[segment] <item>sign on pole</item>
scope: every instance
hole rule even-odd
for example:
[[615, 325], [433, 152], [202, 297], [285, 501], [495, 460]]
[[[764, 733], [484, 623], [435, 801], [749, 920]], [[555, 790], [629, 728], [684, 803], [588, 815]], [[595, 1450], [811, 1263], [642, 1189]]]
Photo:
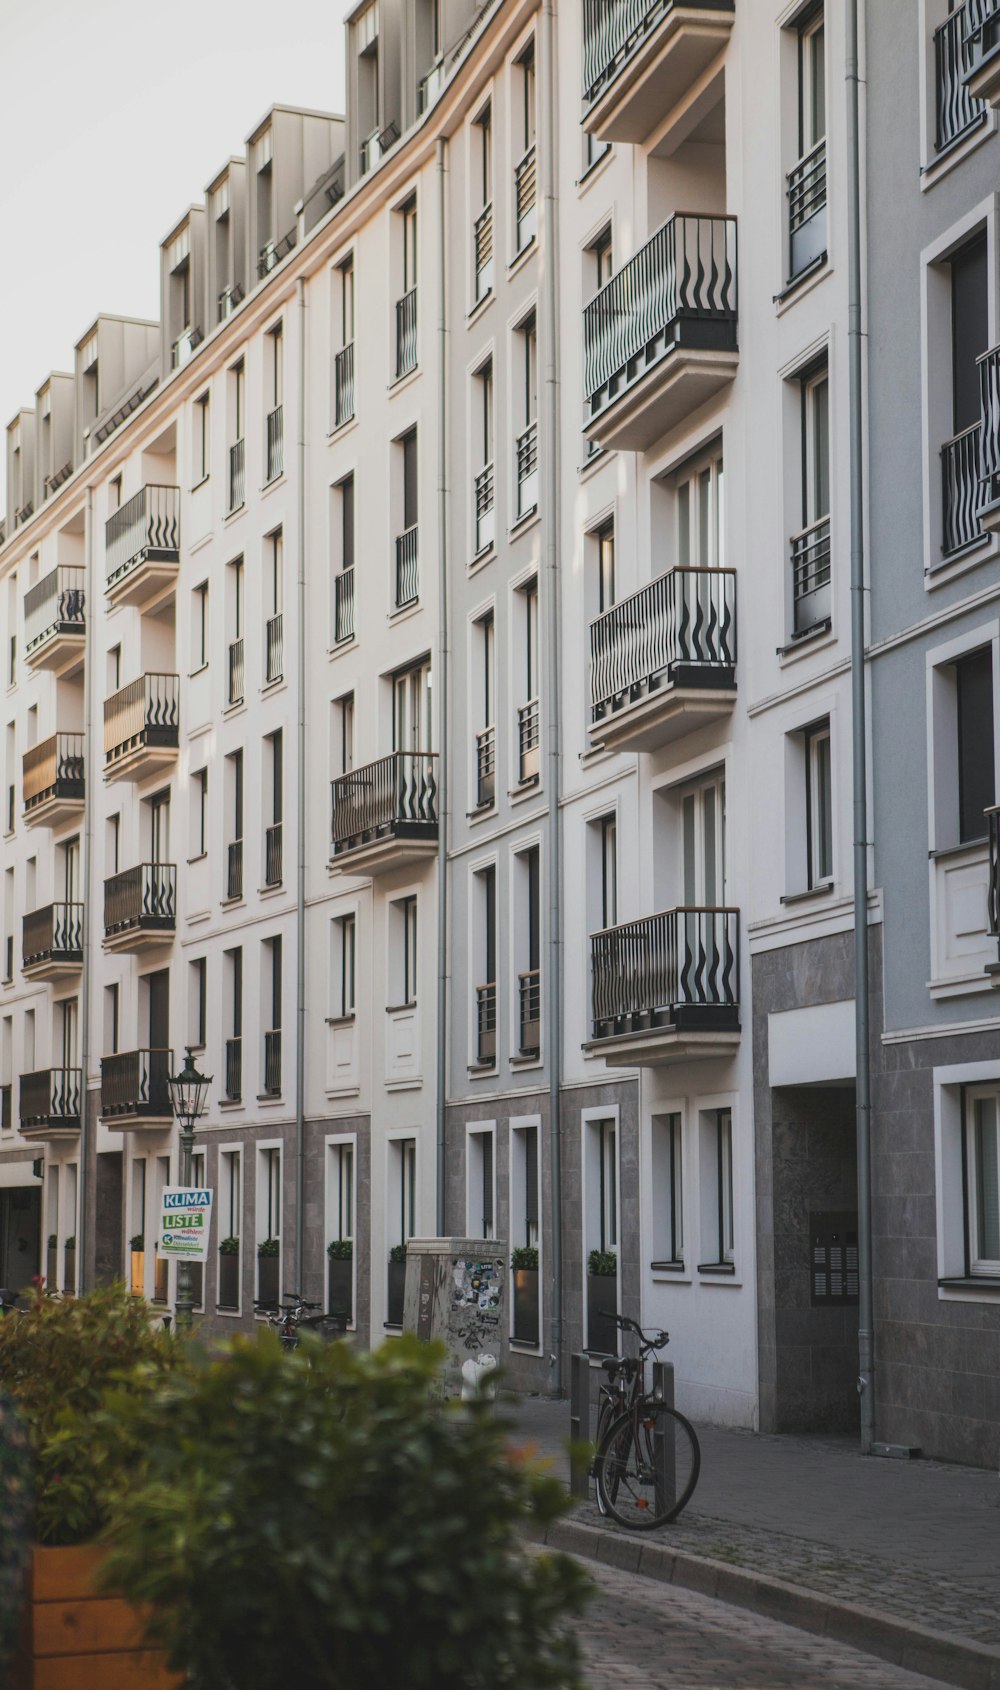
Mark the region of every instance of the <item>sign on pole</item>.
[[162, 1194], [159, 1252], [162, 1257], [199, 1262], [207, 1262], [213, 1194], [212, 1189], [196, 1189], [165, 1187]]

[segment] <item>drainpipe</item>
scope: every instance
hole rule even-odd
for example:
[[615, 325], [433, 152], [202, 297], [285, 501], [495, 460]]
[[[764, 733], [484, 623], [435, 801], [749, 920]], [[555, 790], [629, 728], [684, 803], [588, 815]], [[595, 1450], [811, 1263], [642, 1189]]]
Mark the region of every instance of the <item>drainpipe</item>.
[[446, 198], [447, 176], [445, 139], [439, 137], [436, 144], [439, 231], [438, 366], [438, 583], [439, 621], [436, 687], [440, 742], [438, 784], [438, 816], [437, 985], [436, 1008], [437, 1042], [436, 1065], [436, 1226], [438, 1237], [444, 1236], [446, 1223], [446, 1125], [448, 973], [448, 856], [448, 677], [447, 482], [447, 351], [446, 280], [447, 247], [446, 234]]
[[850, 0], [847, 7], [846, 72], [848, 99], [848, 324], [850, 447], [851, 656], [853, 760], [855, 987], [859, 1312], [858, 1316], [860, 1427], [862, 1453], [872, 1454], [875, 1428], [875, 1399], [871, 1209], [871, 1091], [869, 1025], [869, 969], [867, 915], [868, 844], [865, 664], [865, 602], [863, 506], [863, 363], [860, 148], [858, 38], [858, 0]]
[[556, 1397], [562, 1394], [563, 1273], [560, 1096], [562, 1042], [561, 833], [560, 631], [559, 512], [560, 415], [558, 379], [557, 310], [557, 210], [555, 168], [555, 123], [556, 101], [555, 28], [552, 0], [546, 0], [540, 13], [541, 133], [540, 181], [543, 209], [542, 349], [544, 354], [544, 428], [542, 447], [545, 475], [542, 507], [544, 564], [541, 603], [545, 618], [547, 661], [543, 668], [544, 701], [542, 718], [547, 739], [549, 814], [547, 833], [548, 936], [547, 989], [548, 1002], [549, 1140], [551, 1207], [552, 1314], [549, 1393]]
[[295, 1285], [300, 1294], [304, 1289], [304, 1154], [305, 1004], [306, 744], [306, 581], [305, 577], [306, 471], [306, 308], [304, 279], [297, 280], [299, 378], [297, 460], [298, 491], [297, 508], [297, 841], [296, 906], [296, 1054], [295, 1185]]
[[[90, 757], [92, 724], [93, 650], [92, 630], [95, 600], [93, 588], [93, 489], [87, 486], [85, 509], [85, 599], [84, 746], [85, 771], [84, 788], [84, 845], [81, 881], [82, 921], [81, 939], [82, 961], [80, 1008], [81, 1107], [78, 1170], [77, 1259], [79, 1264], [78, 1283], [81, 1292], [87, 1290], [91, 1277], [88, 1267], [89, 1228], [87, 1198], [87, 1171], [90, 1145], [89, 1116], [90, 1000], [91, 994], [90, 899], [93, 827], [93, 771], [96, 761]], [[96, 1218], [96, 1179], [94, 1202]], [[47, 1233], [43, 1218], [43, 1237]]]

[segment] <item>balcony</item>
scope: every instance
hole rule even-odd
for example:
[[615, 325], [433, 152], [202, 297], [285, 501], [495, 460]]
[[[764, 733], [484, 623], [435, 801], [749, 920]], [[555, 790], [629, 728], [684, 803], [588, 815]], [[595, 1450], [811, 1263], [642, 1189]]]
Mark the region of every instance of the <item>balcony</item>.
[[394, 608], [398, 610], [417, 602], [419, 594], [418, 528], [415, 523], [395, 539], [395, 576], [394, 589], [395, 593]]
[[243, 898], [243, 840], [239, 839], [228, 843], [226, 862], [226, 901], [231, 902]]
[[417, 367], [417, 290], [414, 286], [396, 304], [396, 380], [400, 379]]
[[172, 1126], [173, 1120], [168, 1084], [172, 1061], [172, 1051], [162, 1048], [147, 1048], [108, 1055], [101, 1060], [101, 1118], [115, 1130], [152, 1129], [157, 1130]]
[[960, 50], [953, 48], [953, 58], [957, 61], [968, 98], [995, 106], [1000, 105], [1000, 0], [966, 0], [946, 22], [960, 21], [955, 27], [961, 27], [963, 39]]
[[180, 491], [174, 486], [147, 485], [109, 518], [105, 525], [106, 593], [111, 604], [144, 605], [175, 583], [180, 559]]
[[56, 827], [83, 816], [85, 777], [85, 747], [83, 733], [56, 733], [25, 752], [21, 766], [25, 825]]
[[339, 644], [353, 638], [355, 630], [354, 610], [355, 606], [354, 569], [350, 567], [335, 576], [335, 642]]
[[716, 568], [674, 568], [608, 610], [591, 624], [591, 744], [611, 750], [654, 750], [731, 713], [736, 695], [736, 571]]
[[228, 514], [232, 515], [244, 506], [246, 493], [245, 454], [245, 440], [241, 437], [229, 447], [228, 484]]
[[183, 367], [189, 360], [204, 338], [203, 330], [198, 326], [185, 328], [172, 344], [171, 351], [171, 369], [177, 369]]
[[85, 651], [85, 592], [86, 570], [81, 567], [62, 565], [39, 580], [26, 594], [24, 604], [25, 628], [25, 660], [32, 669], [49, 670], [58, 675], [65, 675], [82, 665]]
[[792, 577], [793, 641], [830, 625], [832, 613], [831, 584], [831, 537], [830, 516], [826, 516], [790, 538], [790, 558]]
[[584, 100], [588, 107], [584, 127], [600, 140], [642, 143], [687, 94], [726, 45], [733, 22], [734, 0], [584, 0], [583, 18]]
[[176, 865], [169, 863], [143, 863], [104, 880], [104, 950], [137, 952], [169, 943], [176, 931]]
[[485, 206], [475, 221], [474, 230], [475, 300], [477, 304], [493, 290], [494, 280], [493, 210], [492, 202]]
[[977, 42], [982, 40], [981, 32], [976, 39], [969, 36], [969, 8], [959, 4], [934, 32], [935, 105], [936, 109], [935, 150], [940, 157], [985, 122], [988, 108], [985, 99], [975, 97], [969, 86], [978, 59]]
[[592, 1005], [592, 1040], [583, 1048], [604, 1057], [610, 1066], [659, 1065], [695, 1058], [728, 1056], [739, 1044], [739, 913], [736, 909], [681, 907], [591, 935]]
[[220, 323], [226, 320], [235, 310], [244, 297], [244, 289], [241, 284], [233, 284], [227, 286], [220, 291], [217, 302], [217, 319]]
[[81, 1068], [51, 1068], [20, 1076], [20, 1131], [25, 1138], [52, 1141], [73, 1141], [80, 1133], [83, 1092]]
[[734, 378], [737, 366], [737, 238], [735, 218], [676, 213], [595, 296], [584, 310], [585, 391], [587, 402], [586, 437], [604, 447], [643, 450], [713, 396]]
[[283, 407], [279, 405], [268, 413], [266, 419], [266, 484], [276, 479], [283, 473]]
[[497, 989], [495, 981], [476, 988], [476, 1066], [493, 1067], [496, 1062]]
[[533, 420], [516, 439], [516, 471], [517, 493], [516, 517], [518, 521], [537, 510], [539, 493], [538, 450], [538, 431], [537, 420]]
[[476, 810], [487, 808], [494, 804], [496, 795], [496, 751], [495, 728], [491, 726], [476, 734]]
[[475, 534], [474, 544], [476, 557], [491, 549], [495, 542], [494, 466], [490, 461], [476, 476], [474, 482]]
[[947, 442], [941, 449], [942, 483], [942, 555], [949, 559], [980, 543], [983, 531], [980, 518], [986, 482], [981, 476], [981, 446], [982, 424], [977, 422]]
[[354, 418], [355, 410], [354, 344], [352, 342], [336, 353], [334, 369], [334, 427], [339, 428]]
[[261, 248], [257, 262], [257, 275], [262, 279], [267, 275], [293, 250], [296, 244], [296, 230], [294, 226], [277, 241], [269, 240]]
[[283, 614], [280, 612], [267, 619], [265, 631], [265, 685], [271, 685], [283, 679]]
[[437, 801], [437, 753], [396, 752], [338, 777], [332, 783], [331, 867], [352, 873], [372, 876], [400, 866], [415, 864], [436, 855], [438, 828]]
[[179, 682], [177, 674], [151, 674], [141, 675], [105, 701], [104, 718], [105, 779], [142, 780], [174, 762], [177, 756], [179, 732]]
[[79, 902], [63, 902], [47, 905], [24, 916], [22, 928], [22, 972], [26, 979], [55, 980], [78, 972], [82, 966], [83, 946], [83, 904]]
[[978, 361], [980, 378], [979, 471], [979, 523], [982, 530], [991, 531], [1000, 528], [1000, 345], [983, 354]]
[[514, 200], [515, 218], [515, 252], [520, 253], [534, 240], [537, 230], [537, 173], [536, 150], [532, 143], [515, 168]]
[[540, 1015], [541, 993], [540, 971], [537, 967], [518, 975], [518, 1014], [519, 1040], [518, 1055], [523, 1058], [537, 1057], [540, 1052]]
[[265, 828], [265, 868], [264, 885], [269, 889], [281, 885], [283, 876], [283, 823], [277, 822]]
[[789, 236], [789, 281], [794, 281], [820, 263], [827, 250], [827, 163], [825, 137], [797, 162], [788, 174], [786, 184]]

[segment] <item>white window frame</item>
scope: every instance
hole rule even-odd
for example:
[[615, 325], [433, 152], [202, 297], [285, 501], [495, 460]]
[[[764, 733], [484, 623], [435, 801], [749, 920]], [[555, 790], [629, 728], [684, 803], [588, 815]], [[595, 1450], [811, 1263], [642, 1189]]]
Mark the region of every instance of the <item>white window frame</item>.
[[[496, 1121], [472, 1121], [466, 1124], [466, 1233], [469, 1238], [495, 1240], [498, 1235], [497, 1192], [497, 1144]], [[488, 1196], [490, 1206], [489, 1231], [484, 1227], [483, 1200]], [[486, 1164], [487, 1145], [490, 1159], [488, 1168]]]
[[[219, 1144], [216, 1182], [218, 1187], [216, 1209], [217, 1244], [225, 1237], [235, 1236], [240, 1240], [237, 1304], [236, 1309], [220, 1309], [218, 1305], [218, 1276], [216, 1280], [215, 1315], [224, 1319], [239, 1319], [242, 1315], [243, 1292], [244, 1244], [243, 1226], [244, 1218], [244, 1158], [247, 1147], [241, 1141], [227, 1141]], [[223, 1206], [225, 1201], [227, 1227], [233, 1211], [232, 1184], [235, 1184], [235, 1210], [239, 1228], [235, 1234], [223, 1229]], [[224, 1192], [223, 1173], [226, 1169], [226, 1184]], [[232, 1157], [232, 1162], [223, 1160]], [[220, 1259], [216, 1252], [216, 1262]]]
[[657, 1111], [650, 1117], [650, 1234], [653, 1256], [650, 1266], [654, 1273], [669, 1272], [673, 1275], [683, 1274], [685, 1267], [685, 1228], [686, 1210], [684, 1184], [687, 1159], [685, 1110], [680, 1102]]
[[[255, 1294], [257, 1289], [257, 1247], [268, 1237], [277, 1237], [279, 1242], [278, 1262], [279, 1266], [279, 1300], [283, 1293], [283, 1268], [282, 1213], [284, 1202], [284, 1142], [280, 1139], [270, 1139], [257, 1142], [255, 1146], [255, 1217], [254, 1240], [254, 1276]], [[268, 1211], [271, 1206], [271, 1187], [268, 1166], [267, 1153], [278, 1151], [278, 1232], [264, 1233]]]
[[[347, 1330], [357, 1330], [358, 1214], [358, 1137], [356, 1133], [334, 1133], [325, 1136], [325, 1229], [324, 1262], [326, 1245], [334, 1239], [350, 1239], [352, 1243], [352, 1317]], [[349, 1188], [347, 1202], [350, 1231], [344, 1231], [344, 1173], [343, 1158], [346, 1151], [350, 1152]], [[329, 1275], [325, 1275], [323, 1304], [328, 1300]]]
[[932, 1071], [934, 1098], [934, 1135], [938, 1294], [939, 1301], [976, 1301], [1000, 1307], [1000, 1280], [966, 1274], [967, 1201], [963, 1180], [964, 1097], [969, 1089], [987, 1088], [1000, 1091], [1000, 1063], [994, 1060], [936, 1067]]
[[700, 1228], [697, 1273], [710, 1280], [720, 1276], [730, 1282], [737, 1278], [737, 1263], [740, 1240], [738, 1213], [740, 1189], [736, 1102], [733, 1097], [699, 1099], [697, 1115]]
[[[542, 1122], [540, 1115], [511, 1116], [508, 1126], [508, 1242], [512, 1249], [528, 1243], [538, 1250], [539, 1268], [538, 1285], [539, 1315], [539, 1343], [537, 1347], [518, 1343], [518, 1353], [542, 1354], [544, 1342], [544, 1296], [543, 1292], [545, 1261], [542, 1204], [543, 1183]], [[527, 1223], [525, 1132], [533, 1129], [536, 1135], [536, 1184], [535, 1203], [537, 1236], [533, 1239], [522, 1237], [522, 1223]], [[513, 1294], [509, 1299], [509, 1333], [513, 1338], [514, 1324]]]

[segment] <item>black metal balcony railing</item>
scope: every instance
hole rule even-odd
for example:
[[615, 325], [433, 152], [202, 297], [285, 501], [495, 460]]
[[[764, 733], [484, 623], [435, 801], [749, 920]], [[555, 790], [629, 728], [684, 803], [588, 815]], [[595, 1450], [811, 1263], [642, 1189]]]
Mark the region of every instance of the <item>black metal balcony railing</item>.
[[261, 249], [257, 263], [258, 277], [263, 278], [294, 249], [296, 242], [296, 230], [294, 226], [277, 241], [268, 241]]
[[540, 715], [539, 700], [535, 698], [518, 707], [517, 717], [519, 762], [519, 783], [524, 784], [538, 779], [540, 772]]
[[497, 990], [495, 981], [476, 988], [477, 1056], [478, 1064], [492, 1064], [496, 1059]]
[[515, 167], [515, 214], [516, 252], [522, 251], [535, 236], [537, 227], [537, 187], [536, 150], [533, 143], [526, 151]]
[[282, 1050], [280, 1029], [265, 1031], [264, 1038], [264, 1094], [270, 1096], [280, 1096], [282, 1071], [281, 1060]]
[[537, 1055], [540, 1050], [540, 1009], [541, 995], [540, 970], [536, 968], [519, 974], [518, 979], [519, 1009], [519, 1054], [523, 1056]]
[[697, 686], [733, 685], [736, 660], [736, 577], [733, 569], [679, 567], [666, 572], [635, 593], [613, 605], [591, 624], [591, 696], [594, 721], [664, 683]]
[[85, 588], [86, 570], [80, 567], [62, 565], [53, 570], [27, 591], [24, 603], [25, 627], [25, 654], [29, 655], [52, 635], [83, 634], [85, 630]]
[[1000, 941], [1000, 805], [989, 808], [986, 812], [989, 830], [989, 874], [987, 894], [988, 931]]
[[266, 415], [266, 482], [269, 483], [281, 475], [283, 467], [283, 407], [279, 405]]
[[681, 907], [593, 934], [591, 938], [593, 1037], [598, 1038], [663, 1026], [703, 1030], [739, 1027], [739, 913], [736, 909]]
[[355, 629], [354, 614], [355, 597], [354, 576], [354, 568], [343, 571], [335, 577], [335, 642], [340, 643], [353, 637]]
[[176, 866], [171, 863], [143, 863], [107, 878], [104, 884], [104, 928], [106, 937], [132, 932], [174, 933], [176, 925]]
[[332, 849], [335, 856], [363, 842], [373, 841], [383, 836], [418, 839], [434, 839], [437, 833], [437, 753], [396, 752], [338, 777], [332, 783]]
[[493, 289], [493, 210], [492, 203], [488, 203], [483, 209], [475, 221], [474, 232], [475, 296], [477, 302], [482, 299]]
[[138, 1117], [171, 1120], [172, 1116], [168, 1082], [172, 1061], [172, 1052], [165, 1048], [143, 1048], [103, 1057], [101, 1061], [101, 1115], [106, 1118]]
[[397, 537], [395, 544], [395, 608], [399, 609], [415, 602], [419, 595], [418, 526], [414, 524]]
[[222, 289], [218, 297], [217, 308], [218, 321], [222, 322], [229, 317], [244, 297], [244, 287], [240, 284], [233, 284]]
[[790, 555], [792, 575], [793, 634], [797, 637], [830, 622], [832, 610], [831, 589], [831, 532], [829, 515], [790, 538]]
[[242, 1038], [239, 1035], [225, 1039], [225, 1095], [228, 1101], [239, 1101], [242, 1096]]
[[267, 827], [265, 831], [265, 886], [269, 888], [280, 885], [282, 880], [282, 849], [283, 831], [281, 821]]
[[827, 161], [826, 138], [814, 145], [793, 167], [787, 177], [786, 187], [788, 206], [790, 251], [789, 256], [789, 273], [793, 279], [818, 260], [826, 250]]
[[85, 790], [85, 746], [83, 733], [57, 733], [24, 752], [22, 767], [24, 809], [26, 816], [53, 798], [82, 802]]
[[980, 478], [980, 451], [981, 425], [978, 421], [946, 443], [941, 450], [942, 476], [942, 551], [945, 556], [951, 556], [976, 543], [981, 537], [980, 513], [983, 505], [984, 485]]
[[475, 517], [475, 552], [476, 556], [489, 548], [495, 539], [494, 486], [494, 466], [491, 461], [476, 475], [474, 483]]
[[334, 371], [334, 412], [335, 426], [340, 427], [355, 416], [355, 405], [354, 345], [353, 341], [336, 353]]
[[982, 506], [991, 506], [1000, 500], [1000, 345], [983, 354], [979, 360], [980, 388], [980, 421], [979, 466]]
[[265, 670], [266, 684], [271, 684], [283, 678], [283, 616], [280, 612], [267, 619], [265, 633]]
[[245, 440], [241, 437], [229, 447], [228, 506], [229, 514], [233, 513], [245, 504], [246, 479], [245, 472]]
[[105, 525], [106, 582], [109, 589], [144, 561], [178, 561], [180, 544], [180, 489], [174, 486], [147, 485], [110, 516]]
[[44, 479], [44, 496], [49, 498], [73, 473], [74, 467], [72, 459], [69, 459], [56, 470], [46, 475]]
[[245, 664], [244, 641], [241, 637], [229, 643], [228, 654], [228, 704], [232, 706], [243, 702], [245, 685]]
[[26, 503], [17, 509], [15, 513], [15, 527], [26, 524], [34, 514], [34, 505], [33, 500], [29, 499]]
[[171, 369], [177, 369], [183, 367], [203, 340], [204, 334], [200, 326], [186, 327], [171, 345]]
[[22, 967], [26, 970], [49, 962], [60, 962], [70, 965], [82, 964], [83, 928], [83, 904], [79, 902], [60, 902], [51, 904], [24, 915], [22, 927]]
[[989, 107], [988, 102], [975, 98], [966, 87], [966, 79], [972, 72], [976, 57], [975, 40], [968, 34], [971, 18], [967, 18], [967, 7], [960, 6], [934, 32], [936, 116], [936, 151], [943, 152], [985, 121]]
[[495, 728], [491, 726], [476, 734], [476, 808], [485, 808], [495, 802], [495, 769], [496, 753]]
[[516, 438], [517, 517], [522, 518], [538, 507], [538, 431], [537, 420], [533, 420]]
[[227, 900], [236, 900], [243, 896], [243, 840], [239, 839], [229, 843], [227, 850], [226, 895]]
[[[625, 62], [665, 15], [674, 9], [674, 0], [583, 0], [583, 99], [591, 105], [614, 80]], [[705, 9], [732, 10], [733, 0], [683, 0], [684, 11]]]
[[82, 1101], [82, 1069], [75, 1067], [57, 1067], [21, 1075], [19, 1106], [21, 1130], [57, 1125], [69, 1128], [79, 1127]]
[[417, 290], [414, 286], [396, 304], [396, 379], [401, 378], [417, 367]]
[[104, 745], [106, 766], [112, 766], [130, 752], [140, 748], [176, 748], [178, 744], [179, 709], [179, 679], [177, 675], [147, 673], [139, 677], [104, 701]]
[[619, 392], [652, 365], [662, 353], [682, 343], [695, 343], [701, 348], [736, 348], [737, 313], [737, 227], [735, 218], [676, 213], [597, 293], [584, 310], [585, 389], [593, 417]]

